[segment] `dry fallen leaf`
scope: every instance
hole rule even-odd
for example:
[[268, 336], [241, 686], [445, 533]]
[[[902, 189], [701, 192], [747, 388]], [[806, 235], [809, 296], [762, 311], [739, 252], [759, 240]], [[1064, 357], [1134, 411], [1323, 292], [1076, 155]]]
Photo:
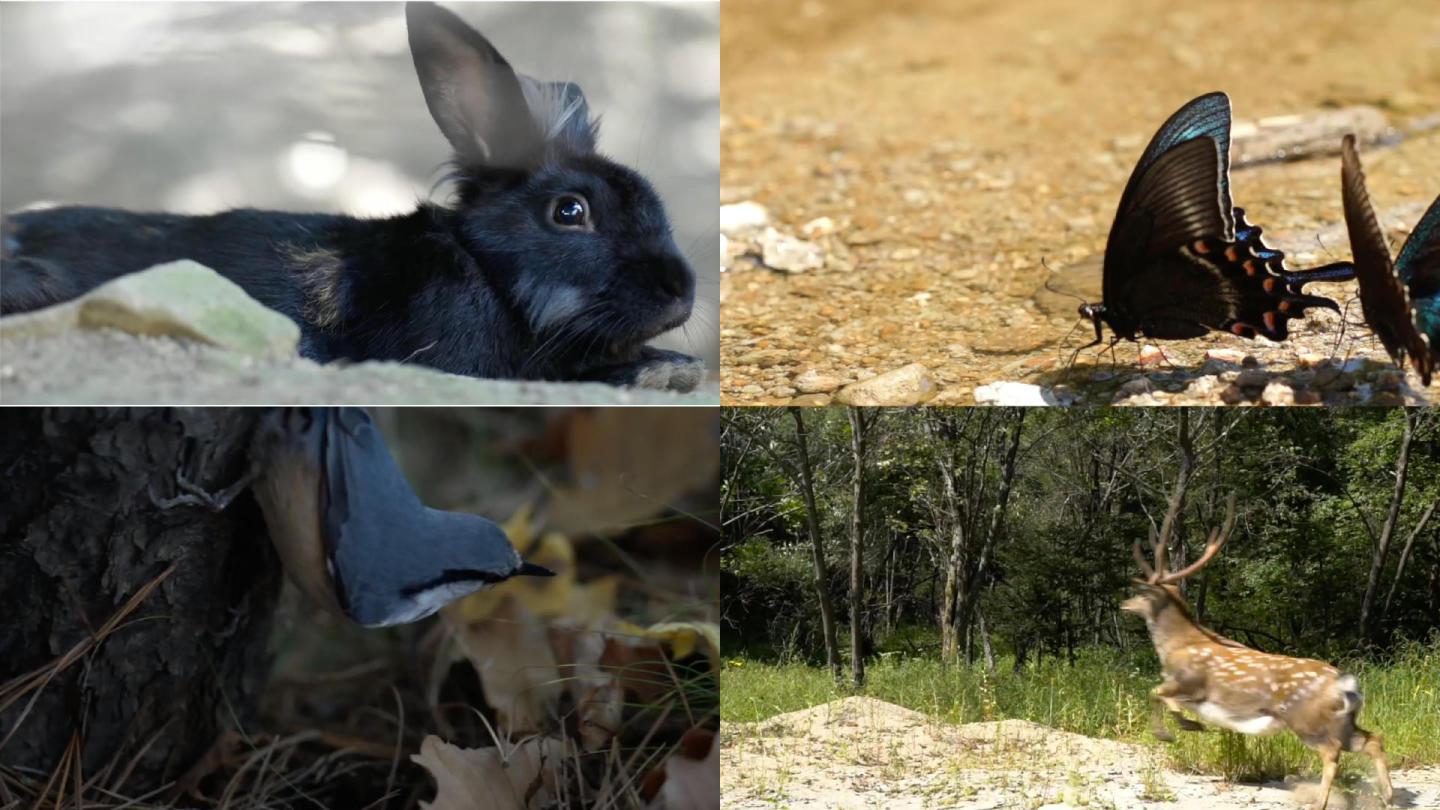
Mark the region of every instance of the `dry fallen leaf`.
[[478, 673], [487, 704], [495, 709], [497, 726], [502, 735], [513, 735], [542, 732], [554, 725], [555, 710], [565, 686], [558, 678], [557, 665], [544, 623], [540, 621], [515, 597], [506, 595], [488, 616], [482, 619], [458, 624], [454, 642]]
[[419, 803], [424, 810], [538, 810], [550, 804], [556, 792], [554, 778], [561, 761], [574, 755], [562, 740], [546, 738], [530, 738], [513, 747], [501, 740], [498, 747], [464, 749], [429, 735], [422, 742], [420, 752], [410, 758], [428, 770], [437, 783], [435, 801]]
[[716, 743], [714, 733], [706, 729], [692, 728], [682, 737], [679, 749], [667, 759], [663, 767], [647, 775], [643, 794], [652, 798], [647, 806], [651, 810], [718, 810], [720, 793], [719, 778], [719, 747]]

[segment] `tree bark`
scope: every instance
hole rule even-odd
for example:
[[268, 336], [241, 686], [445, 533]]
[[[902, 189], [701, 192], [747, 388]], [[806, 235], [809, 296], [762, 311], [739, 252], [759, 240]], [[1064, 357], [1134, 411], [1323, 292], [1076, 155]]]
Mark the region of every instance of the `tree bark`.
[[1395, 472], [1395, 484], [1386, 520], [1372, 554], [1372, 558], [1358, 624], [1359, 634], [1362, 644], [1370, 642], [1372, 628], [1370, 622], [1374, 600], [1387, 555], [1390, 542], [1395, 530], [1398, 517], [1403, 500], [1408, 470], [1408, 457], [1413, 438], [1416, 416], [1415, 410], [1402, 409], [1404, 421], [1402, 438], [1397, 457]]
[[1009, 446], [1002, 462], [1000, 486], [991, 514], [989, 523], [982, 538], [975, 567], [964, 582], [959, 598], [957, 622], [963, 627], [968, 627], [972, 619], [989, 565], [1000, 537], [1004, 532], [1005, 518], [1015, 473], [1023, 423], [1027, 413], [1027, 408], [1014, 409], [1016, 418], [1009, 438]]
[[850, 629], [852, 684], [857, 689], [863, 686], [865, 674], [864, 668], [862, 620], [863, 596], [863, 514], [865, 490], [864, 471], [866, 451], [866, 440], [867, 420], [862, 409], [853, 406], [846, 409], [851, 429], [851, 442], [854, 467], [853, 474], [853, 507], [850, 524], [851, 544], [850, 588]]
[[957, 605], [966, 545], [964, 525], [960, 515], [953, 468], [950, 464], [949, 448], [941, 448], [937, 462], [941, 476], [942, 498], [950, 532], [942, 597], [938, 611], [941, 634], [941, 656], [943, 661], [952, 662], [957, 658], [959, 646], [959, 634], [957, 630]]
[[985, 622], [984, 611], [977, 609], [976, 614], [977, 626], [981, 639], [985, 665], [987, 672], [993, 675], [996, 670], [995, 659], [990, 637]]
[[833, 607], [828, 590], [829, 574], [825, 559], [819, 526], [805, 426], [800, 407], [790, 407], [789, 411], [795, 423], [799, 453], [798, 463], [802, 497], [805, 504], [807, 529], [812, 548], [813, 576], [812, 582], [816, 592], [821, 618], [821, 628], [824, 640], [827, 667], [835, 679], [839, 680], [841, 673], [838, 656]]
[[1382, 621], [1388, 617], [1397, 588], [1401, 580], [1417, 536], [1423, 532], [1440, 504], [1440, 498], [1436, 498], [1430, 504], [1407, 538], [1399, 559], [1397, 563], [1397, 568], [1387, 595], [1382, 611]]
[[[181, 776], [234, 722], [253, 732], [256, 702], [269, 676], [266, 643], [282, 574], [257, 505], [246, 495], [222, 512], [190, 507], [162, 508], [151, 499], [175, 496], [177, 471], [206, 489], [219, 491], [247, 472], [249, 439], [258, 412], [244, 408], [105, 410], [73, 409], [5, 409], [0, 419], [0, 457], [6, 460], [7, 483], [0, 491], [0, 559], [0, 693], [11, 700], [0, 714], [0, 738], [11, 733], [0, 754], [5, 763], [50, 772], [76, 733], [86, 779], [109, 766], [112, 780], [144, 749], [118, 794], [137, 795]], [[105, 638], [41, 687], [18, 689], [23, 676], [52, 663], [107, 622], [128, 599], [173, 563], [178, 567]]]

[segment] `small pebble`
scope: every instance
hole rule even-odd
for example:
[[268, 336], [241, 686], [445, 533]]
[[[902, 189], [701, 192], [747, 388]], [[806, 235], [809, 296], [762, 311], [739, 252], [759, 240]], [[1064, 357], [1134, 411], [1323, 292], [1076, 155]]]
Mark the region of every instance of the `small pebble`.
[[1277, 406], [1294, 405], [1296, 400], [1295, 391], [1290, 386], [1278, 381], [1273, 381], [1266, 385], [1261, 395], [1261, 401], [1268, 405]]
[[1166, 357], [1162, 349], [1157, 346], [1147, 344], [1141, 347], [1137, 357], [1137, 363], [1141, 365], [1149, 365], [1158, 364], [1164, 361]]
[[1154, 389], [1153, 383], [1147, 377], [1139, 376], [1131, 379], [1122, 384], [1117, 393], [1117, 396], [1126, 397], [1152, 393]]
[[1249, 399], [1240, 387], [1233, 383], [1231, 383], [1221, 390], [1219, 395], [1222, 402], [1228, 405], [1236, 405], [1245, 402]]
[[840, 386], [841, 380], [834, 376], [822, 374], [813, 369], [808, 369], [796, 377], [792, 382], [795, 388], [802, 393], [806, 394], [827, 393], [833, 391]]
[[786, 272], [800, 272], [821, 267], [825, 262], [818, 245], [782, 234], [773, 228], [767, 228], [761, 237], [762, 261], [767, 267]]
[[1229, 349], [1212, 349], [1205, 352], [1206, 359], [1216, 360], [1221, 362], [1239, 365], [1245, 360], [1246, 354], [1241, 351]]
[[832, 219], [826, 215], [812, 220], [802, 225], [800, 229], [801, 234], [808, 239], [815, 239], [832, 234], [835, 230], [835, 225]]
[[720, 233], [732, 236], [745, 231], [755, 230], [765, 225], [769, 220], [769, 212], [764, 206], [752, 201], [745, 201], [737, 203], [720, 206]]
[[1246, 367], [1235, 379], [1235, 384], [1244, 389], [1261, 389], [1266, 386], [1270, 379], [1270, 375], [1262, 369], [1250, 367]]

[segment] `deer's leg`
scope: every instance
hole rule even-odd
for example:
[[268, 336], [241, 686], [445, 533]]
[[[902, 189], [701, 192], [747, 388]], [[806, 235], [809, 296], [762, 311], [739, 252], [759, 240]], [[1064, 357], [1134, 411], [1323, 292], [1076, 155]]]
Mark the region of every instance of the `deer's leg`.
[[1180, 687], [1178, 683], [1168, 680], [1152, 690], [1151, 697], [1154, 708], [1152, 719], [1152, 731], [1159, 740], [1172, 741], [1173, 737], [1163, 726], [1160, 707], [1162, 703], [1168, 709], [1178, 725], [1182, 730], [1195, 731], [1203, 730], [1204, 726], [1183, 714], [1181, 705], [1174, 696]]
[[1150, 701], [1152, 709], [1150, 727], [1153, 736], [1159, 740], [1169, 742], [1174, 740], [1174, 735], [1164, 726], [1163, 719], [1164, 712], [1163, 707], [1168, 698], [1160, 696], [1160, 691], [1164, 688], [1164, 684], [1153, 689], [1150, 695]]
[[1393, 791], [1388, 771], [1388, 766], [1383, 747], [1383, 735], [1376, 732], [1367, 732], [1357, 726], [1351, 740], [1350, 750], [1363, 750], [1373, 761], [1381, 797], [1387, 805], [1392, 801]]
[[1316, 748], [1317, 752], [1321, 756], [1323, 764], [1318, 803], [1314, 805], [1314, 810], [1324, 810], [1328, 802], [1328, 798], [1338, 766], [1340, 747], [1339, 743], [1324, 743]]

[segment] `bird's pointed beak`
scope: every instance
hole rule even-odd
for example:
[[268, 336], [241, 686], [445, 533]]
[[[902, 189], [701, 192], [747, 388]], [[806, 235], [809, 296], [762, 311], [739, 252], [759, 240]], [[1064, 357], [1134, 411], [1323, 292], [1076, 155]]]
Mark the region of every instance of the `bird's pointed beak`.
[[514, 575], [543, 576], [547, 577], [554, 576], [555, 572], [542, 566], [526, 561], [522, 561], [520, 567], [515, 571]]

